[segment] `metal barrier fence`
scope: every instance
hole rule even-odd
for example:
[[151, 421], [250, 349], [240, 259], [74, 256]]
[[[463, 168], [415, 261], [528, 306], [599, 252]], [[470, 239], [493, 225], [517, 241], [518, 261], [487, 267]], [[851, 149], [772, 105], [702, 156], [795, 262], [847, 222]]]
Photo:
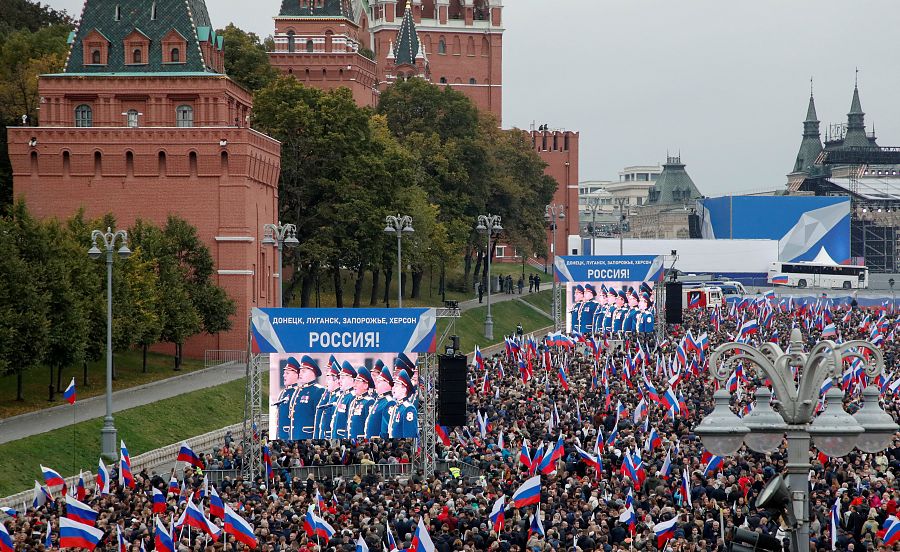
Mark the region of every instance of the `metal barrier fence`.
[[204, 356], [204, 365], [207, 368], [231, 363], [242, 364], [247, 364], [247, 350], [206, 350]]

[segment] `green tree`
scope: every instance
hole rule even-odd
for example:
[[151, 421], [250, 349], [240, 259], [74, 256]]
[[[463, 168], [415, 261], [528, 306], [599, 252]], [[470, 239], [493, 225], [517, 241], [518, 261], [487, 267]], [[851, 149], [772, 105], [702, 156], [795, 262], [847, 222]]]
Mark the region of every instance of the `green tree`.
[[156, 261], [148, 257], [140, 247], [135, 247], [130, 258], [118, 261], [119, 266], [114, 269], [114, 297], [113, 342], [114, 350], [119, 351], [127, 350], [136, 345], [142, 349], [142, 372], [146, 373], [148, 348], [159, 341], [162, 332], [161, 301], [162, 291], [159, 287], [159, 280]]
[[253, 33], [246, 32], [230, 23], [226, 28], [218, 31], [219, 34], [224, 36], [225, 72], [234, 80], [249, 90], [254, 92], [268, 85], [278, 74], [277, 70], [270, 65], [268, 55], [258, 36]]
[[[10, 205], [12, 200], [12, 183], [11, 168], [8, 156], [7, 127], [22, 125], [22, 115], [27, 116], [28, 125], [36, 125], [38, 118], [38, 78], [40, 74], [58, 72], [63, 68], [68, 47], [67, 40], [71, 25], [67, 23], [43, 26], [31, 30], [31, 26], [3, 35], [3, 26], [0, 22], [0, 209]], [[4, 17], [9, 13], [15, 15], [1, 8]]]
[[39, 223], [29, 216], [22, 202], [16, 205], [7, 217], [0, 220], [0, 289], [0, 365], [6, 373], [15, 373], [17, 380], [16, 400], [23, 400], [22, 389], [22, 376], [24, 372], [40, 365], [48, 351], [51, 326], [49, 316], [53, 307], [51, 300], [42, 288], [42, 281], [46, 273], [42, 265], [43, 257], [42, 253], [44, 233]]
[[3, 16], [0, 20], [0, 39], [13, 31], [25, 29], [34, 32], [46, 26], [62, 24], [71, 26], [73, 22], [72, 18], [64, 11], [57, 11], [45, 5], [27, 0], [0, 0], [0, 12]]

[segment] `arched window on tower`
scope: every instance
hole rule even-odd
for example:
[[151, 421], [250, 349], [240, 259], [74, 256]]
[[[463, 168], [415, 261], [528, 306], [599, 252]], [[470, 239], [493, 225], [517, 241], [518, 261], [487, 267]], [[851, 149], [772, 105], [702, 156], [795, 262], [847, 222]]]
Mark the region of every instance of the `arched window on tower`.
[[127, 127], [132, 128], [137, 128], [139, 125], [139, 112], [134, 109], [129, 109], [126, 113], [126, 123]]
[[313, 40], [309, 39], [308, 39], [306, 43], [306, 52], [309, 53], [313, 53], [314, 51], [314, 44]]
[[91, 63], [95, 65], [100, 65], [102, 61], [102, 55], [100, 51], [101, 50], [96, 49], [92, 51], [91, 58], [92, 59]]
[[475, 46], [474, 37], [470, 36], [467, 41], [467, 45], [466, 54], [468, 56], [475, 56]]
[[327, 53], [331, 53], [332, 51], [332, 38], [333, 34], [330, 30], [325, 32], [325, 52]]
[[481, 56], [486, 57], [490, 55], [490, 43], [487, 37], [482, 37], [481, 46]]
[[179, 48], [175, 47], [177, 48], [172, 48], [170, 54], [170, 58], [172, 63], [180, 63], [180, 52]]
[[137, 48], [133, 50], [132, 55], [132, 63], [135, 64], [141, 64], [143, 63], [142, 58], [142, 52], [140, 48]]
[[470, 78], [469, 80], [469, 84], [472, 85], [478, 84], [475, 78]]
[[288, 52], [292, 53], [295, 52], [295, 34], [293, 30], [291, 30], [287, 32], [288, 40]]
[[458, 35], [453, 38], [453, 47], [452, 54], [455, 55], [461, 55], [461, 41]]
[[439, 39], [437, 53], [440, 54], [446, 54], [446, 43], [445, 39], [442, 35]]
[[92, 108], [86, 104], [80, 104], [75, 109], [75, 127], [92, 127]]

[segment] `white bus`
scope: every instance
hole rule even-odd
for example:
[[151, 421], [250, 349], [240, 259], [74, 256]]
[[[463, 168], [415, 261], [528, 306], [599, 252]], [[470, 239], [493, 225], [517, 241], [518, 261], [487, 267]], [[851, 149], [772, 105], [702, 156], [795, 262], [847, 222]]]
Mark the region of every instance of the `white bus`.
[[784, 263], [780, 262], [773, 262], [768, 273], [768, 280], [769, 284], [803, 288], [810, 287], [852, 289], [864, 289], [868, 287], [869, 275], [867, 267], [854, 265], [832, 265], [807, 262]]

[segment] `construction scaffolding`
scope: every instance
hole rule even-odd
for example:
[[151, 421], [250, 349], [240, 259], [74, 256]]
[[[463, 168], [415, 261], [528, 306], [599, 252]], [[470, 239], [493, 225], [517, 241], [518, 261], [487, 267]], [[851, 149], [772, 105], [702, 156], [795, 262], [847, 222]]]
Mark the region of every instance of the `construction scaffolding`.
[[243, 477], [248, 481], [255, 481], [257, 477], [264, 475], [262, 455], [262, 432], [259, 426], [262, 416], [263, 409], [262, 400], [262, 371], [268, 369], [269, 361], [269, 354], [250, 354], [246, 367], [246, 383], [242, 439], [244, 454], [242, 468]]

